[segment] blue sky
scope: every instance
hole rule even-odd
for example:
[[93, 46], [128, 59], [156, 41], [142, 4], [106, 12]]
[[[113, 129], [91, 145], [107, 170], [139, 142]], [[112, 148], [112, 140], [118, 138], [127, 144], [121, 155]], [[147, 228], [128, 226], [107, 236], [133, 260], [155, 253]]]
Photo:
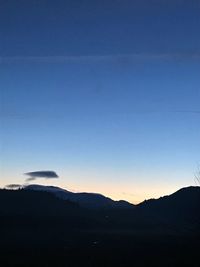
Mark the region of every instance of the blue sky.
[[199, 1], [102, 1], [98, 3], [93, 1], [49, 1], [20, 1], [3, 1], [1, 5], [0, 24], [2, 24], [0, 49], [1, 57], [0, 62], [1, 76], [0, 80], [1, 104], [0, 112], [1, 128], [0, 134], [1, 146], [1, 154], [0, 185], [24, 182], [23, 173], [40, 170], [55, 170], [60, 176], [59, 180], [37, 180], [38, 183], [53, 184], [77, 191], [94, 191], [106, 194], [116, 199], [123, 198], [133, 202], [137, 202], [149, 197], [156, 197], [173, 192], [180, 187], [194, 184], [194, 173], [200, 159], [199, 143], [200, 131], [200, 110], [199, 106], [200, 94], [200, 55], [199, 16], [200, 6]]

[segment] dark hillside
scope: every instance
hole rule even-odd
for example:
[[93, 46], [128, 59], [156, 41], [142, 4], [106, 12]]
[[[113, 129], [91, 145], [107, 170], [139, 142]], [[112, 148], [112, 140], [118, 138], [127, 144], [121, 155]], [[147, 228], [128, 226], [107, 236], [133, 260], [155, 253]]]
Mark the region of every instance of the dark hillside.
[[[199, 258], [200, 236], [198, 229], [199, 188], [189, 188], [181, 190], [170, 196], [145, 202], [132, 209], [85, 209], [72, 202], [60, 199], [52, 193], [27, 190], [0, 190], [0, 246], [1, 266], [24, 267], [30, 266], [35, 267], [46, 266], [53, 267], [57, 266], [74, 267], [80, 266], [103, 267], [132, 267], [163, 267], [186, 266], [199, 267]], [[175, 214], [179, 209], [181, 213], [181, 219]], [[187, 202], [188, 207], [184, 208]]]

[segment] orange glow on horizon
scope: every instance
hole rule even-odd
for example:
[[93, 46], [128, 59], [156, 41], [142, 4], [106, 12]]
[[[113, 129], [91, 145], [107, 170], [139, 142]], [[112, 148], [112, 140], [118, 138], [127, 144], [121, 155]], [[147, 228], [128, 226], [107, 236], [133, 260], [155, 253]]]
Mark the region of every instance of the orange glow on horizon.
[[[173, 193], [182, 187], [189, 186], [187, 185], [170, 184], [159, 183], [155, 183], [150, 185], [141, 183], [128, 183], [118, 182], [111, 181], [106, 183], [100, 182], [96, 180], [91, 181], [84, 181], [84, 179], [81, 180], [77, 178], [72, 180], [77, 182], [72, 182], [70, 178], [66, 184], [66, 179], [51, 179], [47, 180], [41, 179], [37, 179], [31, 183], [56, 186], [57, 186], [72, 192], [86, 192], [99, 193], [111, 198], [114, 200], [125, 200], [131, 203], [136, 204], [140, 203], [146, 199], [154, 198], [158, 198], [162, 196], [171, 194]], [[19, 179], [7, 179], [4, 177], [0, 182], [0, 186], [2, 189], [5, 185], [13, 183], [14, 184], [24, 184], [24, 177], [20, 177]]]

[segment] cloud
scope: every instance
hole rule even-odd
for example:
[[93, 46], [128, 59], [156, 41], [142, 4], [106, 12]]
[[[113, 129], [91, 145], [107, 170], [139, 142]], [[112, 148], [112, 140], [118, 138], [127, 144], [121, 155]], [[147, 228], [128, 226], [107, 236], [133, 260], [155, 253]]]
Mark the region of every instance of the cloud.
[[28, 172], [23, 175], [30, 176], [25, 180], [28, 181], [32, 181], [37, 179], [40, 178], [50, 179], [59, 178], [59, 177], [56, 172], [47, 170], [48, 171], [40, 171]]
[[16, 189], [21, 188], [21, 185], [19, 184], [8, 184], [10, 185], [6, 185], [5, 188], [10, 189]]
[[62, 56], [54, 55], [56, 56], [0, 56], [0, 64], [3, 63], [28, 62], [37, 63], [60, 63], [67, 62], [65, 63], [86, 62], [91, 62], [112, 61], [116, 62], [120, 61], [120, 62], [125, 60], [134, 61], [140, 59], [154, 60], [158, 59], [165, 60], [200, 60], [200, 53], [199, 51], [195, 53], [191, 52], [187, 53], [142, 53], [118, 54], [96, 55], [88, 55], [72, 56], [68, 55]]
[[30, 177], [25, 180], [28, 182], [32, 181], [36, 179], [35, 177]]

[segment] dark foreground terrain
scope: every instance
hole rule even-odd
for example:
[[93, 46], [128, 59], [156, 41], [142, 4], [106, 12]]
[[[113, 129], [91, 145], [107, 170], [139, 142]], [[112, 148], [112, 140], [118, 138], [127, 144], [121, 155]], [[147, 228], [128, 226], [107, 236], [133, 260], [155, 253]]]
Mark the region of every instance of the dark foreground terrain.
[[156, 200], [149, 200], [131, 208], [86, 209], [75, 203], [57, 198], [52, 193], [27, 190], [0, 190], [0, 266], [32, 266], [36, 267], [45, 266], [81, 266], [85, 267], [106, 266], [124, 267], [129, 266], [137, 267], [142, 266], [152, 267], [161, 266], [181, 266], [196, 267], [200, 266], [200, 187], [188, 187], [180, 190], [172, 195]]

